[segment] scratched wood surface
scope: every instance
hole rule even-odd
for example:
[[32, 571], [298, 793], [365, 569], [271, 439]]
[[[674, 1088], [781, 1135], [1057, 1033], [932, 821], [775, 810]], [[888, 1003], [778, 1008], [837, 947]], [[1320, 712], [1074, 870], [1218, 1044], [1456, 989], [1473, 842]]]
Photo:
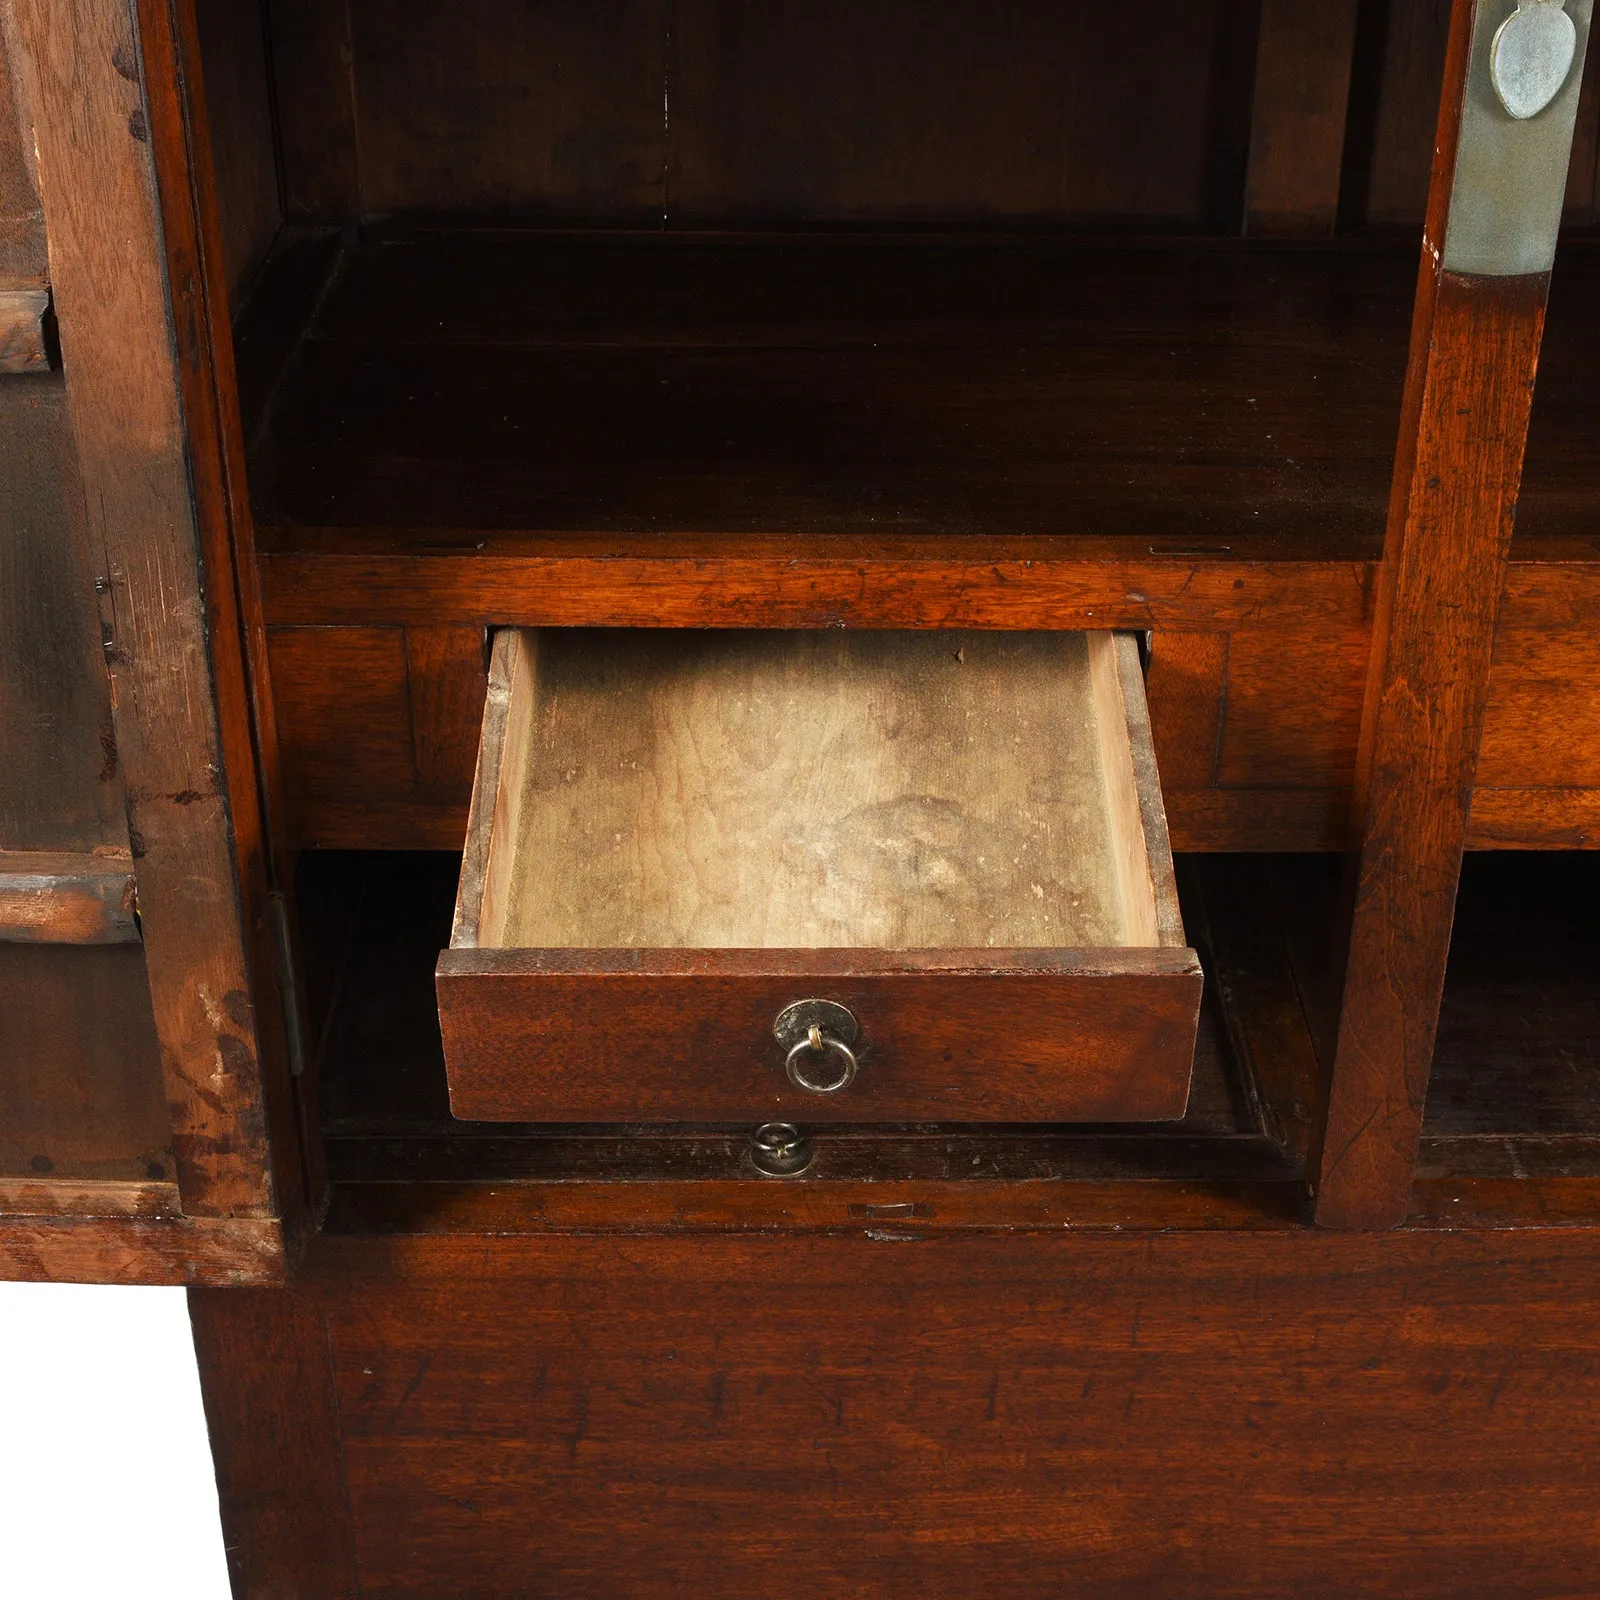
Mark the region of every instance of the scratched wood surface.
[[73, 852], [61, 853], [0, 851], [0, 941], [81, 944], [137, 943], [140, 937], [135, 908], [135, 888], [131, 857], [125, 852]]
[[[143, 92], [132, 12], [101, 0], [46, 5], [23, 0], [14, 7], [25, 88], [37, 135], [40, 182], [65, 362], [67, 394], [89, 509], [89, 540], [96, 577], [102, 579], [118, 760], [124, 775], [151, 987], [184, 1207], [190, 1215], [270, 1216], [275, 1205], [267, 1147], [254, 988], [248, 969], [235, 839], [249, 840], [254, 777], [249, 733], [228, 697], [240, 671], [226, 659], [233, 599], [225, 558], [203, 592], [190, 470], [205, 467], [182, 408], [151, 153], [152, 125], [169, 111], [173, 80], [160, 74], [163, 12], [142, 14], [144, 58], [152, 67], [153, 100]], [[234, 801], [230, 807], [220, 725], [233, 717]]]
[[[1085, 636], [1070, 634], [545, 632], [534, 637], [528, 692], [509, 712], [531, 723], [519, 770], [500, 774], [520, 795], [515, 836], [494, 841], [513, 854], [504, 920], [479, 938], [504, 947], [662, 947], [1079, 948], [1145, 942], [1138, 907], [1127, 906], [1113, 866], [1128, 819], [1113, 813]], [[1125, 767], [1132, 775], [1125, 727], [1118, 728]]]
[[0, 289], [42, 287], [48, 280], [47, 243], [37, 189], [34, 154], [27, 116], [16, 92], [17, 80], [11, 59], [16, 34], [6, 7], [0, 7]]
[[432, 527], [419, 542], [472, 542], [497, 529], [572, 534], [1111, 535], [1154, 544], [1281, 534], [1359, 557], [1381, 531], [1404, 364], [1404, 331], [1415, 254], [1374, 246], [1310, 249], [914, 237], [488, 233], [381, 236], [354, 253], [316, 317], [254, 458], [255, 501], [270, 550], [336, 548], [329, 527], [382, 535]]
[[1596, 1317], [1596, 1236], [1590, 1231], [1420, 1232], [1387, 1239], [1317, 1234], [906, 1238], [907, 1229], [864, 1221], [836, 1238], [337, 1238], [316, 1243], [299, 1289], [272, 1296], [207, 1295], [192, 1300], [212, 1428], [225, 1433], [220, 1478], [227, 1542], [245, 1555], [236, 1593], [408, 1594], [680, 1596], [686, 1571], [706, 1596], [767, 1593], [773, 1571], [804, 1574], [819, 1592], [871, 1596], [1273, 1596], [1534, 1597], [1582, 1592], [1600, 1506], [1600, 1396], [1592, 1353], [1573, 1333]]
[[1346, 122], [1359, 7], [1354, 0], [1336, 0], [1307, 8], [1293, 0], [1262, 0], [1255, 64], [1244, 231], [1257, 235], [1330, 236], [1337, 219], [1344, 165]]
[[0, 999], [7, 1025], [0, 1033], [0, 1177], [166, 1182], [176, 1172], [143, 954], [136, 944], [117, 947], [0, 943]]
[[[1355, 776], [1352, 824], [1353, 904], [1339, 1028], [1326, 1093], [1326, 1121], [1313, 1156], [1319, 1220], [1337, 1225], [1378, 1228], [1401, 1220], [1409, 1202], [1491, 673], [1496, 614], [1506, 573], [1550, 276], [1468, 277], [1443, 271], [1435, 254], [1423, 251], [1412, 343]], [[1455, 4], [1430, 199], [1428, 238], [1445, 239], [1477, 7], [1460, 0]]]

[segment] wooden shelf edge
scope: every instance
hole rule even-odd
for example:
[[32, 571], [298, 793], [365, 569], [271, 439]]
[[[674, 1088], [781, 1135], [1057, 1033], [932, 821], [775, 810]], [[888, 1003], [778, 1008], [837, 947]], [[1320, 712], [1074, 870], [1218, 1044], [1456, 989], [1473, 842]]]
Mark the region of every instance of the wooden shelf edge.
[[171, 1219], [181, 1218], [181, 1204], [176, 1183], [39, 1177], [35, 1178], [0, 1178], [0, 1220], [16, 1217], [42, 1217], [73, 1216], [97, 1218], [133, 1217]]
[[[1376, 554], [1336, 556], [1316, 549], [1292, 554], [1270, 543], [1184, 544], [1047, 535], [1025, 540], [987, 538], [857, 539], [834, 536], [661, 534], [610, 538], [589, 534], [382, 530], [266, 529], [260, 563], [264, 617], [269, 626], [401, 625], [899, 627], [1088, 627], [1223, 632], [1240, 627], [1369, 626]], [[1535, 540], [1513, 547], [1506, 594], [1537, 606], [1552, 622], [1593, 623], [1593, 582], [1572, 594], [1569, 580], [1600, 574], [1600, 540]]]
[[140, 932], [135, 913], [135, 883], [130, 855], [0, 851], [0, 941], [91, 945], [139, 942]]
[[282, 1285], [288, 1274], [283, 1228], [276, 1219], [227, 1219], [67, 1216], [0, 1216], [0, 1280], [93, 1283], [128, 1283], [191, 1286]]
[[1203, 554], [1113, 553], [1079, 541], [922, 541], [888, 547], [820, 536], [785, 539], [692, 536], [617, 540], [540, 535], [517, 542], [495, 535], [492, 548], [395, 549], [376, 554], [279, 548], [260, 557], [264, 614], [269, 626], [329, 626], [351, 623], [551, 626], [1107, 628], [1224, 631], [1243, 625], [1363, 626], [1369, 621], [1373, 563], [1361, 560], [1272, 560]]
[[1473, 791], [1467, 841], [1468, 849], [1520, 849], [1563, 850], [1600, 848], [1600, 791], [1589, 789], [1501, 789], [1480, 786]]
[[1600, 1175], [1589, 1177], [1487, 1178], [1427, 1178], [1415, 1182], [1406, 1227], [1410, 1230], [1459, 1231], [1491, 1231], [1547, 1229], [1582, 1229], [1600, 1231]]
[[976, 1231], [1032, 1232], [1279, 1229], [1299, 1226], [1307, 1205], [1305, 1185], [1293, 1180], [987, 1181], [873, 1181], [783, 1180], [754, 1177], [743, 1180], [572, 1182], [335, 1183], [325, 1231], [332, 1234], [559, 1234], [592, 1231], [615, 1233], [883, 1232], [910, 1238]]
[[[751, 1180], [661, 1182], [343, 1182], [334, 1184], [325, 1233], [334, 1236], [394, 1236], [525, 1237], [585, 1234], [865, 1234], [905, 1241], [975, 1233], [1126, 1233], [1311, 1231], [1305, 1184], [1291, 1180], [1220, 1181], [1216, 1180], [868, 1182]], [[1600, 1176], [1524, 1178], [1430, 1178], [1417, 1181], [1402, 1232], [1600, 1229]]]

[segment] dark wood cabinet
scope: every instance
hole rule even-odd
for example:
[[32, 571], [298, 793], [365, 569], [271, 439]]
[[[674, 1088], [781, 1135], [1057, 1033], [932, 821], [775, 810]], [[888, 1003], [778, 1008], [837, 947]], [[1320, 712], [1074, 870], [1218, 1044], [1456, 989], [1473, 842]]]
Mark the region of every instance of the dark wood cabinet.
[[1169, 0], [1139, 8], [910, 0], [464, 0], [0, 0], [0, 1072], [0, 1273], [188, 1284], [239, 1595], [826, 1594], [1586, 1594], [1600, 1510], [1588, 1393], [1600, 1230], [1600, 856], [1599, 92], [1583, 72], [1591, 0]]

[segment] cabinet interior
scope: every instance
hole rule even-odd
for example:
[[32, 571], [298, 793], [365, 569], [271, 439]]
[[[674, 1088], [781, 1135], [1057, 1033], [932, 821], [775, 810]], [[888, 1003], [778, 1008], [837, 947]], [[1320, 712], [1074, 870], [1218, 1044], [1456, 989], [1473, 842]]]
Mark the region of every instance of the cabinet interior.
[[[1337, 849], [1393, 461], [1445, 31], [1444, 9], [1416, 0], [1356, 7], [1332, 135], [1275, 146], [1256, 5], [1173, 0], [1140, 14], [1037, 3], [627, 0], [606, 7], [364, 0], [330, 8], [230, 0], [200, 13], [209, 129], [229, 287], [259, 584], [323, 1075], [320, 1120], [334, 1177], [558, 1171], [737, 1172], [740, 1133], [703, 1130], [478, 1131], [445, 1115], [429, 971], [449, 935], [450, 847], [463, 835], [489, 630], [497, 625], [1038, 627], [1007, 586], [1050, 563], [1116, 565], [1117, 626], [1153, 629], [1152, 698], [1189, 928], [1211, 974], [1190, 1115], [1173, 1129], [984, 1134], [945, 1129], [830, 1133], [850, 1170], [1066, 1176], [1117, 1171], [1300, 1185], [1333, 984], [1315, 936], [1261, 958], [1277, 923], [1336, 922], [1332, 900], [1287, 893], [1298, 851]], [[1584, 564], [1600, 560], [1593, 508], [1596, 108], [1585, 103], [1518, 517], [1514, 560]], [[1529, 1096], [1497, 1092], [1448, 995], [1425, 1156], [1460, 1138], [1520, 1138]], [[1593, 1035], [1574, 988], [1542, 999], [1528, 1037]], [[1185, 603], [1228, 612], [1233, 635], [1162, 631]], [[1506, 964], [1525, 953], [1468, 922]]]

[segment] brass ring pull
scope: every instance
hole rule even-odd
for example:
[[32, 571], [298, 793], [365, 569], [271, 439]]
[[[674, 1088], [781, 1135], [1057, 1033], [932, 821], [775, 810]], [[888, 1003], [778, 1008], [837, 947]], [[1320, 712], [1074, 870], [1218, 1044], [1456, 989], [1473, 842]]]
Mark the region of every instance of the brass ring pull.
[[[816, 1094], [831, 1094], [840, 1092], [849, 1087], [856, 1077], [858, 1069], [857, 1057], [848, 1044], [825, 1030], [817, 1022], [811, 1022], [805, 1034], [789, 1049], [785, 1061], [785, 1068], [788, 1078], [797, 1088]], [[832, 1056], [840, 1065], [836, 1075], [830, 1082], [808, 1075], [802, 1066], [808, 1056], [826, 1060]]]

